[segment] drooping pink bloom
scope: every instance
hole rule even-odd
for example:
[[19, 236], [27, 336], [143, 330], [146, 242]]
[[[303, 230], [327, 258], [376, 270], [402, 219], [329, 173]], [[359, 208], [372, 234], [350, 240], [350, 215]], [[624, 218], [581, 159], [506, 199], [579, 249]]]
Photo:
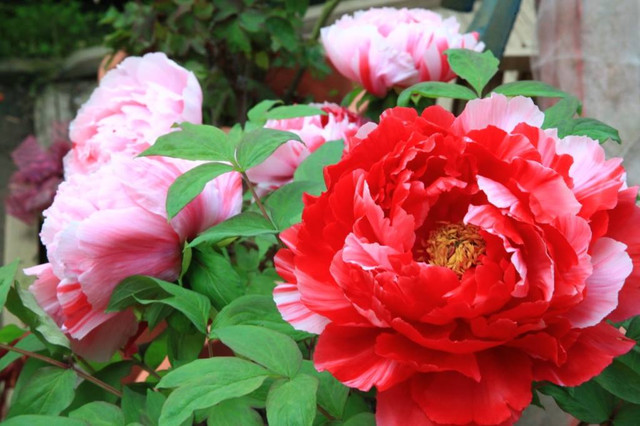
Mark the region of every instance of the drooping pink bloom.
[[292, 181], [295, 171], [307, 156], [328, 141], [344, 140], [346, 150], [348, 150], [350, 137], [354, 135], [364, 122], [363, 118], [336, 104], [326, 102], [321, 104], [309, 104], [324, 111], [327, 115], [319, 115], [279, 120], [270, 120], [265, 124], [266, 128], [288, 131], [297, 134], [305, 144], [294, 141], [290, 141], [281, 146], [268, 158], [262, 163], [247, 171], [247, 175], [255, 185], [261, 196]]
[[340, 73], [349, 79], [361, 85], [370, 93], [382, 97], [394, 86], [407, 87], [422, 81], [448, 81], [455, 77], [443, 52], [450, 48], [464, 48], [480, 51], [484, 48], [484, 43], [478, 42], [476, 33], [460, 34], [459, 25], [454, 16], [443, 20], [439, 14], [428, 10], [418, 9], [373, 8], [366, 11], [357, 11], [353, 16], [345, 15], [334, 24], [321, 30], [321, 40], [327, 56]]
[[153, 144], [158, 137], [169, 132], [174, 123], [188, 122], [198, 124], [202, 122], [202, 94], [201, 89], [194, 75], [171, 60], [163, 53], [150, 53], [140, 57], [131, 57], [126, 59], [115, 69], [107, 73], [89, 99], [82, 107], [70, 127], [70, 137], [74, 148], [65, 161], [65, 174], [80, 173], [88, 173], [107, 163], [114, 154], [121, 154], [132, 157], [138, 154]]
[[240, 212], [242, 193], [241, 179], [237, 173], [224, 174], [208, 184], [202, 193], [172, 220], [167, 222], [165, 207], [167, 190], [177, 177], [194, 166], [194, 162], [163, 158], [145, 158], [131, 159], [121, 156], [89, 175], [73, 174], [62, 184], [52, 205], [46, 212], [41, 237], [47, 251], [49, 263], [29, 269], [27, 273], [39, 277], [30, 288], [39, 303], [56, 321], [71, 339], [77, 352], [91, 359], [106, 360], [134, 334], [138, 327], [132, 312], [104, 313], [113, 289], [123, 278], [138, 274], [148, 275], [170, 281], [176, 280], [180, 271], [183, 243], [204, 230]]
[[544, 380], [564, 386], [577, 386], [600, 373], [617, 356], [628, 352], [635, 343], [610, 324], [640, 313], [640, 233], [634, 224], [640, 219], [640, 209], [634, 204], [638, 188], [627, 188], [620, 158], [607, 160], [598, 142], [579, 135], [558, 139], [556, 129], [542, 130], [543, 115], [529, 98], [494, 95], [488, 98], [471, 101], [458, 118], [439, 107], [428, 107], [420, 116], [412, 109], [396, 108], [385, 111], [377, 128], [359, 138], [359, 143], [337, 164], [324, 170], [328, 190], [317, 197], [306, 197], [302, 221], [280, 235], [287, 247], [276, 254], [275, 265], [285, 282], [277, 286], [273, 295], [282, 316], [295, 327], [320, 335], [313, 357], [316, 368], [329, 371], [344, 384], [363, 390], [377, 387], [377, 422], [381, 425], [427, 424], [513, 425], [531, 401], [531, 383]]
[[6, 209], [9, 214], [27, 223], [34, 223], [45, 208], [51, 205], [58, 186], [63, 178], [62, 158], [70, 150], [70, 143], [65, 140], [56, 139], [48, 149], [44, 149], [37, 141], [35, 137], [32, 135], [26, 138], [10, 155], [19, 169], [11, 176], [8, 187], [9, 195], [5, 202]]

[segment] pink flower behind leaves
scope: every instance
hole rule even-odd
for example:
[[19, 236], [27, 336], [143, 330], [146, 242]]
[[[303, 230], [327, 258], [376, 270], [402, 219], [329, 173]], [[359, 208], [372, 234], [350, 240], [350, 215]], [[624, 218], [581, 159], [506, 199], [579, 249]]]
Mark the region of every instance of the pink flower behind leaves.
[[38, 302], [72, 340], [75, 350], [82, 355], [95, 360], [106, 360], [138, 330], [132, 312], [105, 313], [112, 290], [123, 279], [132, 275], [143, 274], [170, 281], [176, 280], [180, 271], [182, 244], [204, 230], [240, 212], [242, 193], [241, 179], [237, 173], [228, 173], [207, 184], [203, 192], [172, 220], [167, 222], [165, 207], [167, 190], [177, 177], [194, 166], [195, 162], [162, 158], [145, 158], [131, 159], [122, 156], [88, 175], [73, 174], [61, 185], [52, 206], [46, 211], [41, 237], [47, 251], [49, 263], [29, 269], [27, 273], [39, 277], [30, 288]]
[[290, 141], [280, 147], [268, 158], [262, 163], [246, 172], [248, 176], [256, 184], [258, 192], [263, 195], [292, 181], [296, 169], [308, 155], [326, 142], [343, 139], [345, 143], [345, 150], [348, 150], [349, 138], [354, 135], [364, 122], [363, 118], [336, 104], [331, 103], [313, 104], [309, 105], [323, 110], [327, 115], [319, 115], [289, 119], [267, 121], [264, 127], [296, 133], [305, 144], [294, 141]]
[[297, 329], [319, 334], [313, 363], [347, 385], [365, 391], [377, 387], [377, 425], [512, 425], [532, 400], [532, 382], [547, 381], [563, 386], [577, 386], [599, 374], [614, 358], [629, 351], [636, 344], [608, 321], [620, 321], [640, 313], [640, 209], [635, 204], [638, 187], [628, 188], [620, 158], [607, 160], [599, 143], [584, 136], [558, 137], [555, 129], [540, 129], [545, 117], [529, 98], [496, 95], [470, 101], [458, 118], [436, 105], [421, 112], [397, 107], [384, 112], [376, 129], [370, 129], [340, 162], [324, 170], [327, 190], [317, 197], [306, 197], [301, 222], [279, 234], [287, 248], [279, 250], [273, 262], [284, 281], [274, 289], [274, 299], [283, 317]]
[[126, 59], [115, 69], [107, 73], [89, 99], [82, 107], [70, 127], [70, 138], [73, 143], [72, 153], [66, 158], [65, 171], [67, 175], [74, 173], [88, 173], [107, 163], [114, 154], [123, 154], [129, 156], [135, 156], [154, 143], [158, 137], [170, 131], [173, 124], [187, 121], [198, 125], [202, 120], [202, 94], [201, 89], [194, 75], [167, 58], [164, 53], [150, 53], [140, 57], [131, 57]]
[[459, 34], [459, 24], [454, 17], [444, 19], [435, 12], [422, 9], [411, 9], [376, 8], [365, 11], [358, 11], [353, 16], [345, 15], [334, 24], [321, 30], [321, 40], [327, 56], [340, 73], [349, 79], [361, 85], [368, 91], [382, 98], [392, 86], [407, 87], [422, 81], [448, 81], [455, 77], [448, 64], [444, 51], [450, 48], [464, 48], [480, 51], [484, 48], [484, 43], [478, 42], [476, 33]]
[[26, 223], [34, 223], [45, 208], [51, 205], [58, 186], [62, 180], [63, 176], [62, 158], [70, 150], [70, 143], [65, 140], [57, 140], [47, 149], [43, 148], [37, 141], [35, 137], [30, 135], [12, 152], [11, 156], [18, 169], [11, 177], [8, 185], [9, 195], [5, 202], [6, 208], [8, 213]]

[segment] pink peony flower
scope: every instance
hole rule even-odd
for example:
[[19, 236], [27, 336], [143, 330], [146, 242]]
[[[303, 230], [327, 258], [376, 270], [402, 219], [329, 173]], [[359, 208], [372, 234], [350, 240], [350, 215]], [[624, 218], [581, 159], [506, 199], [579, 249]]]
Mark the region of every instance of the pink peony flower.
[[368, 91], [382, 98], [392, 86], [407, 87], [422, 81], [448, 81], [455, 77], [448, 64], [444, 51], [450, 48], [464, 48], [480, 51], [484, 48], [484, 43], [478, 42], [476, 33], [460, 34], [459, 25], [454, 17], [444, 19], [435, 12], [422, 9], [411, 9], [376, 8], [365, 11], [358, 11], [353, 16], [345, 15], [334, 24], [321, 30], [321, 40], [327, 56], [340, 73], [349, 79], [361, 85]]
[[70, 138], [73, 143], [73, 150], [65, 160], [65, 174], [88, 173], [107, 163], [116, 152], [129, 156], [135, 156], [154, 143], [158, 137], [170, 131], [173, 124], [186, 121], [196, 124], [201, 123], [202, 91], [194, 75], [167, 58], [164, 53], [150, 53], [140, 57], [131, 57], [126, 59], [115, 69], [108, 72], [90, 98], [81, 108], [77, 116], [70, 126]]
[[316, 368], [328, 371], [345, 384], [365, 391], [377, 387], [377, 424], [382, 425], [513, 424], [531, 401], [531, 382], [547, 381], [564, 386], [577, 386], [599, 374], [616, 356], [626, 353], [636, 344], [607, 321], [620, 321], [640, 313], [640, 209], [634, 204], [638, 188], [627, 188], [621, 159], [606, 160], [602, 147], [596, 141], [578, 135], [559, 139], [555, 130], [542, 130], [543, 115], [529, 98], [494, 95], [489, 98], [472, 100], [458, 118], [439, 107], [429, 107], [420, 115], [410, 108], [387, 109], [380, 121], [339, 163], [324, 170], [328, 190], [317, 197], [306, 197], [301, 222], [280, 234], [288, 248], [278, 251], [274, 264], [285, 282], [278, 285], [273, 294], [282, 317], [298, 329], [320, 334], [313, 357]]
[[298, 135], [305, 144], [294, 141], [290, 141], [280, 147], [268, 158], [262, 163], [248, 170], [247, 174], [251, 181], [257, 184], [256, 188], [259, 194], [263, 195], [292, 181], [296, 169], [308, 155], [326, 142], [343, 139], [345, 143], [345, 150], [348, 150], [349, 138], [354, 135], [364, 122], [363, 118], [338, 105], [331, 103], [315, 104], [309, 104], [322, 110], [328, 114], [280, 120], [270, 120], [265, 124], [266, 128], [289, 131]]
[[30, 268], [25, 273], [39, 277], [30, 288], [39, 303], [71, 339], [77, 352], [93, 360], [106, 360], [138, 330], [132, 312], [105, 313], [112, 290], [123, 278], [138, 274], [148, 275], [169, 281], [175, 280], [180, 272], [182, 244], [204, 230], [240, 212], [242, 193], [241, 179], [237, 173], [224, 174], [208, 184], [202, 193], [172, 220], [167, 222], [165, 207], [167, 190], [177, 177], [194, 166], [194, 162], [162, 158], [146, 158], [132, 159], [120, 157], [89, 175], [73, 174], [61, 185], [52, 206], [46, 212], [41, 237], [47, 249], [49, 263]]
[[8, 213], [26, 223], [33, 223], [39, 217], [43, 210], [51, 205], [58, 186], [63, 178], [62, 158], [70, 150], [70, 142], [58, 139], [46, 150], [38, 143], [35, 137], [30, 135], [12, 152], [11, 156], [18, 169], [11, 177], [8, 185], [9, 195], [5, 202], [6, 208]]

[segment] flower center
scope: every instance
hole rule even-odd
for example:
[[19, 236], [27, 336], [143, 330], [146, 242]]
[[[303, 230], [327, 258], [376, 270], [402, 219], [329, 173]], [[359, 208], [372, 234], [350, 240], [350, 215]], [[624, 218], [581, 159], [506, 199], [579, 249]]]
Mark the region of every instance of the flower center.
[[476, 265], [480, 256], [485, 253], [485, 242], [479, 232], [480, 228], [474, 225], [456, 224], [445, 224], [430, 232], [428, 239], [423, 240], [417, 251], [417, 260], [426, 262], [430, 264], [449, 268], [453, 271], [460, 277], [470, 268]]

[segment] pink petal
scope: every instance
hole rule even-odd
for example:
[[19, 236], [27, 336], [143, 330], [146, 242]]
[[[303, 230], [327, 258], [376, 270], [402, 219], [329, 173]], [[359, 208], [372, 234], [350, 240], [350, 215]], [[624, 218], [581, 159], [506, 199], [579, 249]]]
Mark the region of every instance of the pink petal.
[[605, 152], [598, 142], [587, 137], [581, 136], [569, 136], [557, 142], [556, 148], [559, 154], [569, 154], [574, 160], [569, 170], [569, 175], [573, 180], [573, 185], [572, 191], [583, 206], [580, 213], [584, 217], [590, 217], [595, 211], [611, 209], [617, 204], [618, 192], [625, 182], [625, 175], [621, 158], [605, 159]]
[[25, 269], [24, 272], [27, 276], [36, 275], [37, 279], [28, 289], [34, 296], [39, 305], [43, 308], [46, 313], [51, 316], [58, 325], [62, 324], [63, 320], [60, 303], [57, 298], [57, 294], [56, 290], [59, 283], [60, 279], [54, 275], [51, 265], [48, 263]]
[[133, 313], [129, 310], [113, 314], [106, 320], [81, 339], [72, 339], [71, 342], [74, 352], [88, 359], [98, 362], [107, 362], [117, 350], [123, 347], [127, 342], [137, 331], [138, 327], [136, 319]]
[[633, 267], [631, 260], [626, 251], [627, 246], [610, 238], [599, 238], [593, 245], [591, 256], [594, 271], [586, 281], [584, 300], [566, 315], [575, 327], [582, 328], [597, 325], [618, 306], [618, 295]]
[[76, 274], [89, 301], [95, 309], [104, 309], [107, 305], [113, 288], [123, 279], [129, 276], [138, 274], [149, 275], [169, 281], [176, 279], [181, 265], [181, 243], [177, 235], [163, 217], [152, 214], [138, 206], [124, 209], [99, 211], [74, 227], [68, 229], [63, 236], [59, 249], [59, 255], [65, 260], [68, 273]]
[[320, 334], [329, 322], [328, 319], [311, 311], [302, 303], [300, 294], [296, 284], [280, 283], [274, 288], [273, 297], [275, 302], [284, 320], [290, 323], [295, 329], [310, 332], [308, 333]]
[[540, 127], [544, 120], [544, 115], [533, 102], [530, 98], [518, 96], [510, 99], [503, 95], [492, 93], [489, 98], [477, 99], [469, 101], [464, 110], [455, 121], [453, 127], [458, 133], [463, 134], [473, 130], [483, 129], [489, 126], [495, 126], [509, 133], [520, 123], [526, 123], [535, 127]]

